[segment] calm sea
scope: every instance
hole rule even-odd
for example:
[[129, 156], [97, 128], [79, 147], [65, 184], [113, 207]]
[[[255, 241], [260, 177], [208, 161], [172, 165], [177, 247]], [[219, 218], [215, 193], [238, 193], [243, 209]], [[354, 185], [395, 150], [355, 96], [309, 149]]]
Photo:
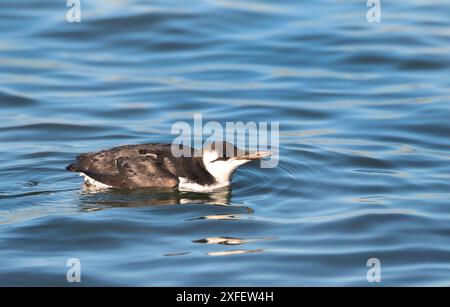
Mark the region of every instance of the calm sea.
[[[66, 0], [1, 1], [0, 12], [0, 285], [66, 285], [67, 259], [78, 258], [81, 264], [81, 285], [196, 286], [367, 286], [367, 259], [378, 258], [381, 264], [381, 285], [450, 285], [450, 26], [448, 1], [381, 1], [381, 23], [368, 23], [366, 0], [339, 1], [165, 0], [82, 1], [81, 23], [66, 22]], [[202, 113], [204, 121], [280, 122], [280, 163], [276, 169], [261, 169], [256, 162], [237, 171], [232, 190], [219, 193], [160, 193], [145, 191], [86, 193], [81, 187], [81, 178], [63, 168], [79, 153], [121, 145], [149, 142], [172, 142], [171, 127], [177, 121], [192, 122], [194, 113]]]

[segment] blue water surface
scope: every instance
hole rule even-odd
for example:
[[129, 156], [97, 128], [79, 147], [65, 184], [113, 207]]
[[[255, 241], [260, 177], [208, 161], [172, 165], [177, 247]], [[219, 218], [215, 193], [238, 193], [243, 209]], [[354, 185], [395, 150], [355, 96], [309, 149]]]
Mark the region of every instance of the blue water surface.
[[[378, 258], [381, 263], [381, 285], [450, 285], [450, 26], [448, 1], [382, 1], [381, 23], [368, 23], [366, 0], [338, 1], [144, 0], [83, 1], [81, 23], [66, 22], [67, 6], [64, 0], [1, 1], [0, 13], [0, 285], [68, 286], [66, 260], [77, 257], [81, 263], [82, 285], [195, 286], [370, 286], [366, 278], [368, 258]], [[178, 121], [192, 122], [194, 113], [202, 113], [204, 121], [280, 122], [280, 163], [276, 169], [261, 169], [256, 162], [237, 171], [231, 191], [207, 194], [140, 191], [87, 193], [81, 188], [82, 179], [63, 169], [77, 154], [125, 144], [172, 141], [171, 126]]]

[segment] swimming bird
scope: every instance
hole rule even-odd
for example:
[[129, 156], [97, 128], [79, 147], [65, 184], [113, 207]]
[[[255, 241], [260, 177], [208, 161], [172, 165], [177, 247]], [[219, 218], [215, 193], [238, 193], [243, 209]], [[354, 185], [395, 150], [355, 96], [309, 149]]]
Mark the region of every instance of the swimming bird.
[[[271, 156], [271, 151], [244, 151], [227, 142], [214, 142], [204, 146], [200, 151], [183, 145], [152, 143], [137, 145], [126, 145], [96, 152], [82, 154], [77, 157], [75, 163], [69, 165], [65, 168], [72, 172], [77, 172], [85, 178], [85, 185], [97, 188], [124, 188], [128, 189], [141, 188], [177, 188], [181, 190], [200, 191], [208, 191], [223, 188], [231, 185], [232, 176], [238, 167], [251, 161]], [[174, 155], [173, 145], [189, 155], [185, 156]]]

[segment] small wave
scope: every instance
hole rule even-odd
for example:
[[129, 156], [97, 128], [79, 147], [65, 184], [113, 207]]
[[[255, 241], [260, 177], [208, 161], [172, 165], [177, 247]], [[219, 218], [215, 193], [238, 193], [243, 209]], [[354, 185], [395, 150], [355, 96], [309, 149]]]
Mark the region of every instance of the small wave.
[[448, 69], [448, 66], [445, 61], [441, 61], [436, 59], [434, 60], [420, 59], [413, 59], [409, 60], [402, 60], [398, 66], [399, 69], [404, 70], [411, 71], [432, 70], [443, 70]]
[[15, 93], [7, 91], [3, 89], [0, 89], [0, 103], [2, 107], [20, 108], [25, 107], [30, 107], [38, 105], [38, 101], [34, 99], [27, 97], [22, 94]]

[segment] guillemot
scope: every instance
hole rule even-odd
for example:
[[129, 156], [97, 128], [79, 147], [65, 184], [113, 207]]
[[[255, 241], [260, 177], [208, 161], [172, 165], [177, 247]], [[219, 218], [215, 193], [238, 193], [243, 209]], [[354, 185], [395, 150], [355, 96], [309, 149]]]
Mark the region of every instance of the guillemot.
[[152, 143], [137, 145], [126, 145], [96, 152], [82, 154], [77, 157], [75, 163], [69, 165], [65, 168], [72, 172], [76, 172], [85, 177], [85, 185], [92, 186], [98, 188], [124, 188], [128, 189], [141, 188], [177, 188], [181, 190], [200, 191], [208, 191], [223, 188], [231, 185], [232, 176], [238, 167], [251, 161], [269, 157], [272, 153], [268, 151], [244, 151], [227, 142], [215, 142], [205, 146], [201, 151], [181, 145], [177, 148], [189, 153], [189, 157], [184, 156], [178, 157], [173, 154], [173, 144]]

